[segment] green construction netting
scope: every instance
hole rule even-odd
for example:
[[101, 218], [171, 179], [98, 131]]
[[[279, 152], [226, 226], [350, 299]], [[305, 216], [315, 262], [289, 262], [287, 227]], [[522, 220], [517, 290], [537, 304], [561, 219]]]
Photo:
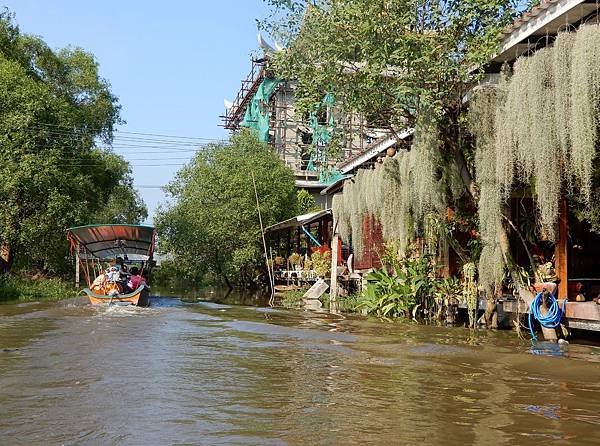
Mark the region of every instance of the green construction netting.
[[326, 109], [335, 105], [335, 100], [332, 93], [327, 93], [321, 102], [316, 107], [316, 109], [309, 114], [309, 125], [313, 132], [313, 144], [317, 146], [322, 146], [328, 144], [332, 138], [332, 133], [335, 126], [335, 120], [332, 113], [329, 113], [329, 118], [327, 124], [324, 125], [319, 123], [319, 113], [324, 107]]
[[[336, 124], [334, 116], [331, 110], [335, 104], [335, 96], [331, 93], [327, 93], [322, 100], [309, 115], [309, 125], [312, 130], [314, 151], [309, 161], [307, 169], [315, 171], [319, 169], [319, 179], [321, 183], [329, 185], [334, 183], [345, 176], [337, 169], [328, 167], [327, 151], [324, 147], [328, 145], [331, 141]], [[329, 110], [329, 116], [325, 125], [319, 122], [319, 114], [324, 110]]]
[[348, 177], [334, 167], [329, 169], [323, 169], [320, 171], [319, 180], [322, 183], [326, 185], [330, 185], [334, 183], [343, 178]]
[[268, 142], [269, 138], [269, 124], [270, 118], [269, 116], [268, 105], [270, 98], [275, 91], [281, 80], [270, 78], [265, 78], [261, 83], [246, 109], [245, 115], [240, 125], [244, 127], [255, 129], [258, 133], [259, 140], [263, 142]]

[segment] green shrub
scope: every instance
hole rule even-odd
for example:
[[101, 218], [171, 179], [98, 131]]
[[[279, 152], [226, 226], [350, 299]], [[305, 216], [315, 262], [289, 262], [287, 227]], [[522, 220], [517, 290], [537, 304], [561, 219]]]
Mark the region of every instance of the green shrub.
[[429, 318], [435, 313], [436, 306], [435, 295], [439, 283], [435, 278], [435, 270], [430, 256], [424, 256], [418, 259], [412, 258], [406, 258], [399, 260], [398, 264], [393, 268], [391, 273], [385, 269], [374, 271], [367, 276], [368, 285], [364, 289], [357, 307], [365, 310], [369, 313], [384, 317], [418, 316]]
[[25, 301], [42, 299], [45, 300], [57, 300], [76, 296], [78, 292], [70, 283], [58, 278], [32, 278], [9, 275], [0, 276], [0, 301], [19, 300]]

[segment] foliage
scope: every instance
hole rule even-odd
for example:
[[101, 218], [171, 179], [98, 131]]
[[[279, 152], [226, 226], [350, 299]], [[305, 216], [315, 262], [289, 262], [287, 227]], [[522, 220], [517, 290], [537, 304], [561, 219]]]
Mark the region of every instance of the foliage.
[[318, 277], [329, 277], [331, 270], [331, 255], [330, 251], [321, 252], [315, 251], [311, 256], [312, 268], [315, 272]]
[[194, 268], [182, 263], [171, 260], [163, 260], [160, 265], [152, 269], [152, 287], [182, 290], [189, 289], [197, 289], [205, 284], [205, 278], [196, 274]]
[[447, 277], [438, 280], [436, 284], [434, 295], [438, 300], [438, 306], [447, 305], [449, 301], [454, 300], [458, 301], [462, 300], [463, 290], [463, 286], [460, 280], [456, 277]]
[[[361, 310], [360, 305], [362, 298], [361, 294], [357, 293], [353, 293], [346, 296], [337, 296], [336, 301], [336, 309], [341, 312], [346, 313], [352, 313], [357, 312]], [[325, 294], [326, 298], [329, 299], [329, 294]], [[331, 302], [328, 303], [331, 305]]]
[[368, 313], [372, 313], [384, 317], [391, 317], [408, 316], [411, 309], [415, 306], [416, 302], [415, 295], [409, 284], [406, 283], [406, 276], [397, 277], [390, 274], [384, 270], [376, 270], [367, 276], [368, 283], [363, 292], [361, 301], [358, 306], [365, 309]]
[[321, 210], [321, 208], [317, 205], [314, 197], [305, 189], [299, 189], [297, 192], [298, 214], [305, 214]]
[[289, 261], [292, 266], [298, 266], [302, 264], [302, 255], [298, 253], [292, 253], [289, 257]]
[[[0, 179], [0, 242], [8, 247], [11, 258], [29, 267], [56, 272], [66, 270], [67, 245], [64, 234], [68, 226], [93, 222], [99, 215], [111, 221], [136, 222], [146, 217], [145, 208], [132, 188], [129, 165], [119, 156], [95, 148], [96, 141], [111, 142], [114, 125], [120, 122], [120, 108], [108, 82], [99, 75], [98, 64], [92, 55], [76, 47], [53, 51], [38, 37], [21, 34], [10, 13], [5, 10], [0, 15]], [[127, 213], [120, 215], [122, 209], [129, 209]], [[11, 260], [3, 269], [11, 268]]]
[[279, 77], [297, 80], [296, 96], [298, 107], [302, 112], [310, 112], [314, 104], [320, 101], [325, 89], [335, 95], [337, 102], [349, 109], [396, 124], [414, 120], [420, 107], [427, 106], [437, 115], [447, 106], [459, 100], [463, 83], [472, 78], [472, 67], [485, 63], [496, 49], [498, 35], [503, 26], [520, 11], [521, 2], [467, 0], [446, 2], [436, 1], [428, 2], [373, 0], [324, 0], [315, 2], [279, 0], [267, 0], [272, 7], [271, 18], [261, 23], [279, 41], [285, 33], [288, 46], [286, 51], [276, 54], [274, 64]]
[[265, 227], [293, 216], [296, 211], [296, 191], [292, 172], [266, 144], [259, 142], [252, 131], [245, 130], [233, 136], [229, 144], [213, 144], [198, 153], [190, 163], [179, 171], [176, 177], [164, 190], [173, 197], [173, 204], [160, 208], [156, 219], [160, 252], [171, 252], [175, 257], [175, 261], [186, 264], [198, 275], [210, 272], [220, 279], [240, 285], [250, 283], [264, 263], [260, 228], [252, 174], [255, 180], [262, 220]]
[[281, 305], [286, 308], [301, 308], [303, 305], [302, 299], [304, 294], [306, 293], [307, 289], [300, 289], [296, 290], [291, 290], [284, 292], [281, 301]]
[[363, 292], [359, 306], [369, 313], [384, 317], [406, 317], [419, 315], [428, 318], [433, 316], [434, 308], [436, 304], [434, 299], [437, 287], [433, 262], [430, 256], [425, 256], [418, 258], [399, 258], [398, 267], [391, 273], [385, 269], [372, 272], [367, 277], [368, 284]]
[[479, 262], [479, 283], [484, 286], [498, 285], [502, 280], [505, 265], [511, 268], [511, 261], [501, 249], [499, 243], [503, 230], [503, 215], [506, 202], [515, 188], [530, 186], [537, 205], [538, 215], [538, 237], [554, 241], [561, 195], [568, 191], [583, 210], [575, 213], [580, 217], [589, 219], [593, 226], [597, 216], [590, 198], [596, 194], [598, 184], [595, 175], [600, 105], [600, 27], [596, 25], [585, 25], [575, 34], [560, 32], [553, 47], [540, 50], [531, 56], [519, 58], [515, 64], [512, 78], [502, 81], [498, 87], [479, 88], [471, 101], [469, 112], [469, 130], [475, 138], [477, 181], [480, 193], [478, 207], [479, 225], [483, 246]]
[[0, 275], [0, 301], [19, 300], [26, 301], [42, 299], [45, 300], [57, 300], [76, 296], [77, 292], [72, 285], [60, 279], [54, 278], [30, 278], [22, 276], [10, 275]]

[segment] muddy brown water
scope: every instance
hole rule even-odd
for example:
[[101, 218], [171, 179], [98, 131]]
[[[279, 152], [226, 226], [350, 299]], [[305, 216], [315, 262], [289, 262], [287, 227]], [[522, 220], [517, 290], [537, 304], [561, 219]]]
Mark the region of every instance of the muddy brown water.
[[409, 323], [390, 323], [325, 313], [267, 308], [254, 300], [230, 299], [227, 304], [208, 301], [215, 295], [199, 295], [207, 301], [153, 298], [151, 308], [115, 307], [93, 307], [78, 299], [55, 303], [0, 304], [0, 445], [187, 445], [240, 444], [273, 445], [319, 444], [518, 445], [600, 445], [600, 348], [571, 344], [566, 351], [544, 343], [533, 347], [509, 332], [482, 332], [474, 334], [465, 329], [423, 326]]

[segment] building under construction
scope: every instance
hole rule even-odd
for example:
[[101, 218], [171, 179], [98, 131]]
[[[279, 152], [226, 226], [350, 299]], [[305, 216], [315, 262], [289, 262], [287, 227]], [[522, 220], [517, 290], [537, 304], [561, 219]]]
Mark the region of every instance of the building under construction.
[[334, 95], [325, 93], [321, 103], [315, 105], [315, 110], [305, 116], [298, 116], [295, 107], [295, 81], [278, 79], [268, 69], [268, 50], [266, 56], [262, 59], [253, 59], [250, 74], [241, 82], [241, 87], [233, 102], [225, 101], [226, 111], [222, 117], [224, 127], [232, 131], [245, 127], [255, 129], [260, 140], [270, 144], [283, 161], [292, 169], [295, 175], [297, 187], [307, 189], [318, 198], [317, 202], [326, 208], [325, 198], [319, 194], [322, 190], [343, 178], [358, 166], [376, 159], [379, 154], [396, 145], [398, 141], [397, 135], [391, 136], [389, 130], [370, 125], [363, 117], [355, 113], [344, 113], [336, 105]]

